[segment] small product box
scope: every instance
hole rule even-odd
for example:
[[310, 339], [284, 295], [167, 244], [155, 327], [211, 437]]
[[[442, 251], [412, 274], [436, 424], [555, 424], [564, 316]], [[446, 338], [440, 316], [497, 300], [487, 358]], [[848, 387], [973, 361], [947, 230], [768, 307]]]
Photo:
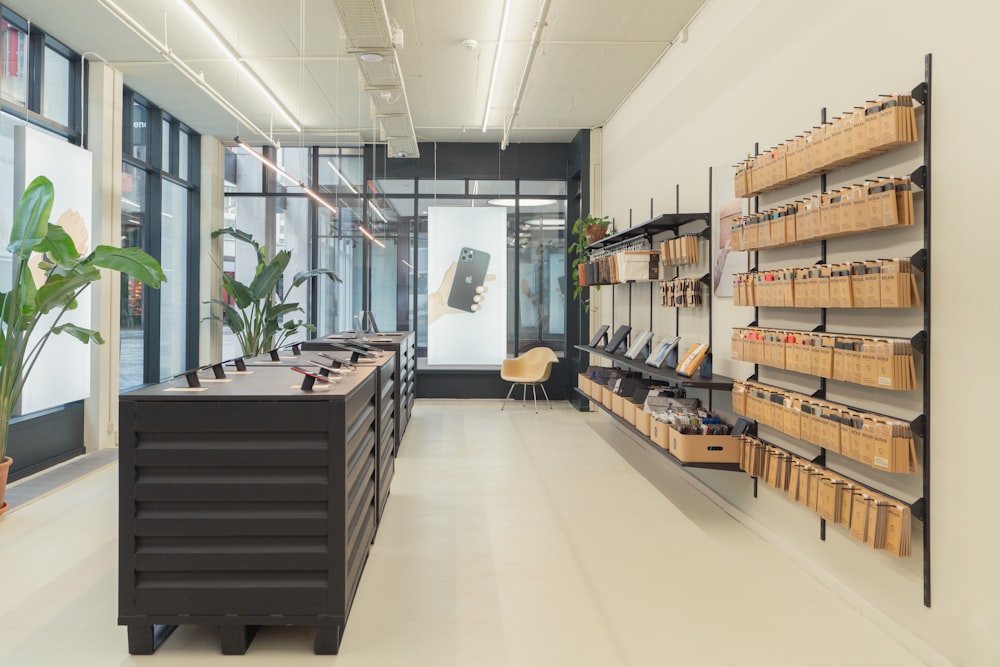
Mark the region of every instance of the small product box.
[[637, 406], [635, 424], [637, 430], [645, 436], [650, 437], [651, 431], [651, 413], [642, 409]]
[[624, 409], [625, 398], [612, 392], [611, 399], [612, 397], [612, 403], [611, 407], [612, 411], [616, 416], [624, 418]]

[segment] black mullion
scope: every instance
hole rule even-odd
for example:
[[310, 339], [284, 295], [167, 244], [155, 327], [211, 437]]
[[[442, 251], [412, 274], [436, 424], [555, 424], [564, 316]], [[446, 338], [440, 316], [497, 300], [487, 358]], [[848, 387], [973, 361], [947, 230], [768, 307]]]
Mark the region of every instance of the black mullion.
[[[309, 241], [309, 268], [319, 268], [319, 250], [318, 203], [309, 198], [307, 211], [309, 231], [308, 235]], [[318, 324], [318, 312], [319, 282], [318, 277], [314, 276], [308, 281], [307, 306], [307, 321]], [[314, 192], [319, 192], [319, 151], [317, 147], [311, 147], [310, 152], [311, 176], [311, 186]]]
[[[160, 361], [161, 327], [162, 315], [160, 311], [162, 302], [159, 291], [143, 285], [143, 313], [149, 316], [143, 318], [144, 362], [143, 383], [154, 383], [160, 381]], [[158, 262], [162, 261], [162, 184], [158, 171], [146, 171], [146, 215], [143, 244], [147, 253], [154, 257]]]
[[193, 368], [199, 365], [199, 290], [200, 264], [198, 260], [201, 251], [200, 236], [200, 190], [196, 188], [187, 188], [188, 197], [187, 216], [187, 232], [188, 238], [186, 260], [186, 285], [185, 306], [186, 314], [185, 357], [185, 368]]
[[44, 58], [45, 36], [41, 32], [33, 31], [28, 33], [28, 75], [26, 95], [26, 106], [29, 111], [33, 111], [41, 115], [42, 111], [42, 93], [44, 89]]

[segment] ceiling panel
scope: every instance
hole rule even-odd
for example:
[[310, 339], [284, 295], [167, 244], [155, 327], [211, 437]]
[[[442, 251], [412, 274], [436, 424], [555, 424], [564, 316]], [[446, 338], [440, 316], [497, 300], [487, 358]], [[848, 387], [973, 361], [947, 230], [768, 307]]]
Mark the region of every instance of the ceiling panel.
[[[305, 127], [303, 134], [292, 132], [280, 114], [235, 67], [176, 0], [114, 0], [196, 71], [203, 71], [203, 78], [266, 132], [272, 125], [281, 141], [341, 145], [345, 136], [373, 138], [372, 100], [361, 88], [357, 60], [348, 54], [333, 0], [192, 0], [209, 21], [239, 51], [251, 68]], [[580, 129], [602, 124], [701, 5], [703, 0], [551, 0], [541, 45], [532, 68], [510, 142], [567, 141]], [[504, 117], [512, 109], [542, 0], [513, 0], [507, 37], [486, 133], [480, 132], [504, 0], [386, 0], [389, 20], [403, 30], [403, 49], [396, 51], [419, 140], [500, 142]], [[79, 52], [96, 52], [124, 73], [126, 84], [205, 134], [231, 139], [238, 128], [233, 118], [95, 0], [7, 0], [4, 4]], [[400, 98], [374, 100], [380, 114], [404, 112]], [[461, 46], [464, 39], [477, 39], [478, 48], [470, 51]]]

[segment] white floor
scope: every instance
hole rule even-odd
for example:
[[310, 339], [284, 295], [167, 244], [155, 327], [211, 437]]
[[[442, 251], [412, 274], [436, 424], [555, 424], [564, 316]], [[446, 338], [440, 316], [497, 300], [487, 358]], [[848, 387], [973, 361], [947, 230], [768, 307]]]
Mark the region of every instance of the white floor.
[[390, 501], [360, 585], [339, 656], [314, 656], [309, 628], [263, 628], [243, 657], [220, 656], [218, 628], [180, 627], [153, 656], [128, 656], [124, 629], [116, 626], [117, 463], [0, 518], [0, 664], [5, 667], [150, 665], [155, 666], [336, 664], [343, 666], [580, 666], [657, 665], [766, 667], [923, 664], [871, 622], [687, 485], [684, 472], [677, 472], [677, 497], [668, 499], [625, 463], [605, 439], [614, 433], [604, 415], [578, 413], [562, 402], [538, 415], [516, 404], [502, 413], [494, 401], [419, 401], [398, 461]]

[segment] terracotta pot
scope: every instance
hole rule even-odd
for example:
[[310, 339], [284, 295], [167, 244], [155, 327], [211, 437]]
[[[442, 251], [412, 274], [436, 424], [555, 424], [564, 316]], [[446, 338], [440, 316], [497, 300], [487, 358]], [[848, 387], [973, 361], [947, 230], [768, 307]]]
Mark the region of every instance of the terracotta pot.
[[581, 286], [587, 286], [586, 279], [586, 272], [585, 274], [586, 264], [582, 263], [578, 265], [578, 284]]
[[585, 230], [585, 234], [588, 244], [592, 244], [606, 237], [606, 228], [601, 225], [588, 225]]
[[2, 463], [0, 461], [0, 515], [8, 508], [8, 504], [4, 500], [8, 476], [8, 473], [13, 461], [10, 457], [5, 457]]

